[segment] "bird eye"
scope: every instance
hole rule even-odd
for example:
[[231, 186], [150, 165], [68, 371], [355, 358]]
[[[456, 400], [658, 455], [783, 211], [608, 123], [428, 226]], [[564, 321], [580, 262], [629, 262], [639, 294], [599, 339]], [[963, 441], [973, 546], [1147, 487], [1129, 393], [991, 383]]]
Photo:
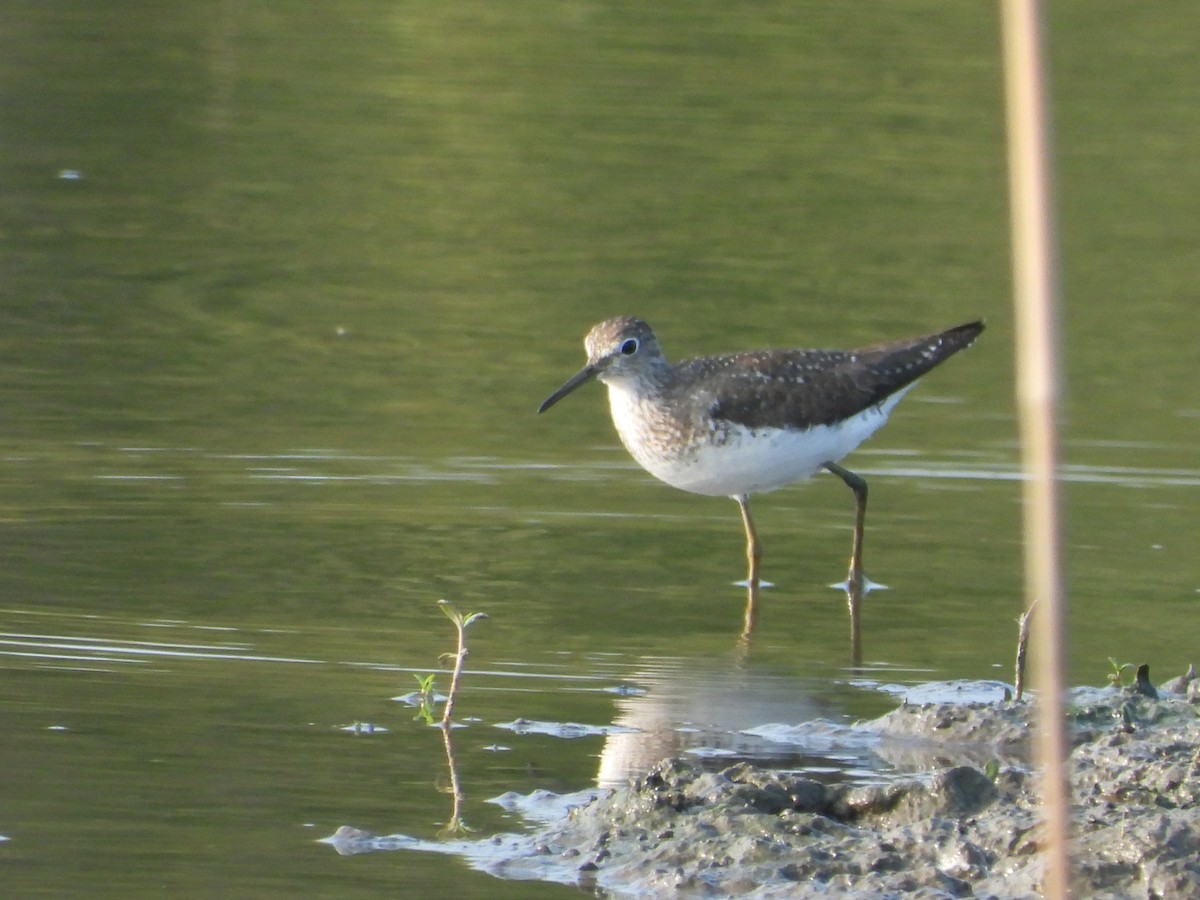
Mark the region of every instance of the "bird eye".
[[624, 355], [629, 356], [635, 354], [639, 348], [639, 343], [637, 339], [631, 338], [623, 342], [620, 347], [620, 352]]

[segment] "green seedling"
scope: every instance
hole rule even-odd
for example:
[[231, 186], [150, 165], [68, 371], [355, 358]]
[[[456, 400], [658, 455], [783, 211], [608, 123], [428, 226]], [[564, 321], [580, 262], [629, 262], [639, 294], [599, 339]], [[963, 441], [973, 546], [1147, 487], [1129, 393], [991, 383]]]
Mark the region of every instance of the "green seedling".
[[444, 599], [437, 602], [447, 617], [454, 623], [457, 632], [458, 644], [456, 653], [443, 654], [441, 658], [445, 660], [453, 660], [454, 666], [451, 683], [441, 723], [444, 728], [450, 728], [459, 682], [468, 652], [466, 644], [466, 630], [475, 623], [488, 617], [485, 613], [476, 612], [464, 615], [456, 609], [452, 603]]
[[413, 719], [423, 721], [427, 724], [433, 724], [436, 704], [435, 683], [436, 674], [432, 673], [424, 676], [413, 674], [418, 684], [419, 699], [417, 712]]
[[[444, 654], [439, 658], [453, 662], [452, 678], [440, 725], [442, 731], [450, 777], [450, 784], [447, 790], [453, 797], [450, 819], [440, 833], [444, 837], [459, 837], [472, 831], [461, 818], [464, 796], [459, 778], [453, 744], [452, 717], [458, 689], [468, 651], [466, 644], [466, 632], [469, 627], [488, 616], [478, 612], [465, 615], [457, 610], [452, 603], [444, 599], [437, 602], [446, 616], [454, 623], [457, 634], [457, 652]], [[432, 676], [428, 676], [427, 680], [422, 682], [422, 691], [427, 684], [432, 691]]]
[[[1116, 687], [1120, 687], [1133, 684], [1133, 679], [1136, 675], [1137, 665], [1130, 663], [1120, 663], [1115, 657], [1109, 657], [1108, 659], [1113, 671], [1108, 675], [1108, 680], [1111, 686]], [[1126, 673], [1132, 673], [1132, 677], [1126, 680]]]

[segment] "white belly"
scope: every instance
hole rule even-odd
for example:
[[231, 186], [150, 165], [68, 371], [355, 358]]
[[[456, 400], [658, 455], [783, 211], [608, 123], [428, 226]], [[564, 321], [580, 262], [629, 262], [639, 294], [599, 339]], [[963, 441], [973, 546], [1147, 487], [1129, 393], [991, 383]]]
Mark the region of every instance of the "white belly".
[[738, 425], [722, 443], [696, 442], [684, 452], [668, 452], [645, 434], [646, 416], [629, 397], [610, 388], [610, 400], [614, 422], [622, 441], [636, 461], [657, 478], [679, 489], [704, 495], [731, 496], [770, 491], [812, 476], [827, 463], [840, 461], [881, 427], [910, 385], [878, 405], [867, 409], [836, 425], [818, 425], [805, 430], [762, 428], [752, 431]]

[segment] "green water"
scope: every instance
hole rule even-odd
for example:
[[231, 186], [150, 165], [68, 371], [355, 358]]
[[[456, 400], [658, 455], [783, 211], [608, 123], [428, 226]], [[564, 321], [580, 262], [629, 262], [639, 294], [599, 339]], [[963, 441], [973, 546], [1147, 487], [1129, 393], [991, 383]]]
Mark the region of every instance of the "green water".
[[[573, 889], [499, 882], [447, 858], [389, 854], [344, 859], [317, 841], [341, 825], [434, 838], [451, 813], [441, 736], [397, 702], [453, 643], [438, 597], [491, 616], [474, 630], [456, 740], [467, 822], [483, 835], [520, 825], [485, 799], [509, 790], [577, 790], [622, 767], [617, 739], [522, 736], [493, 727], [520, 717], [564, 723], [702, 722], [727, 731], [765, 722], [876, 715], [891, 704], [876, 683], [1008, 677], [1022, 582], [999, 42], [993, 5], [906, 0], [848, 13], [841, 4], [433, 3], [13, 2], [0, 8], [0, 836], [0, 882], [9, 896], [549, 896]], [[1194, 3], [1054, 9], [1051, 27], [1065, 298], [1064, 460], [1072, 680], [1102, 684], [1110, 655], [1176, 675], [1199, 643], [1194, 225], [1200, 213], [1200, 82], [1194, 76]], [[981, 342], [928, 378], [849, 465], [871, 479], [867, 571], [891, 588], [867, 598], [862, 669], [850, 668], [843, 600], [825, 585], [844, 577], [852, 498], [827, 476], [756, 501], [770, 589], [752, 638], [742, 641], [742, 534], [733, 502], [676, 493], [635, 468], [615, 441], [601, 389], [582, 390], [540, 417], [535, 406], [582, 363], [581, 336], [594, 321], [625, 312], [651, 321], [670, 357], [770, 345], [849, 346], [987, 318]], [[340, 730], [358, 721], [389, 729], [366, 736]]]

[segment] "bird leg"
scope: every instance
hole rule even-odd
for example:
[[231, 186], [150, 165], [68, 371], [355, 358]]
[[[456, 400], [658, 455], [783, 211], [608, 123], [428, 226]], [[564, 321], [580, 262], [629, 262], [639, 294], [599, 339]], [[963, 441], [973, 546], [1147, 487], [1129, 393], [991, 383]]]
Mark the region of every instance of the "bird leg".
[[748, 573], [747, 584], [752, 592], [756, 591], [759, 585], [759, 578], [758, 569], [762, 554], [757, 532], [749, 508], [747, 495], [735, 495], [734, 498], [739, 506], [746, 534], [747, 542], [746, 552], [748, 564]]
[[865, 517], [868, 489], [865, 479], [833, 462], [824, 463], [824, 468], [836, 475], [854, 492], [856, 500], [856, 516], [847, 585], [847, 593], [851, 596], [853, 605], [862, 597], [867, 580], [863, 572], [862, 558]]

